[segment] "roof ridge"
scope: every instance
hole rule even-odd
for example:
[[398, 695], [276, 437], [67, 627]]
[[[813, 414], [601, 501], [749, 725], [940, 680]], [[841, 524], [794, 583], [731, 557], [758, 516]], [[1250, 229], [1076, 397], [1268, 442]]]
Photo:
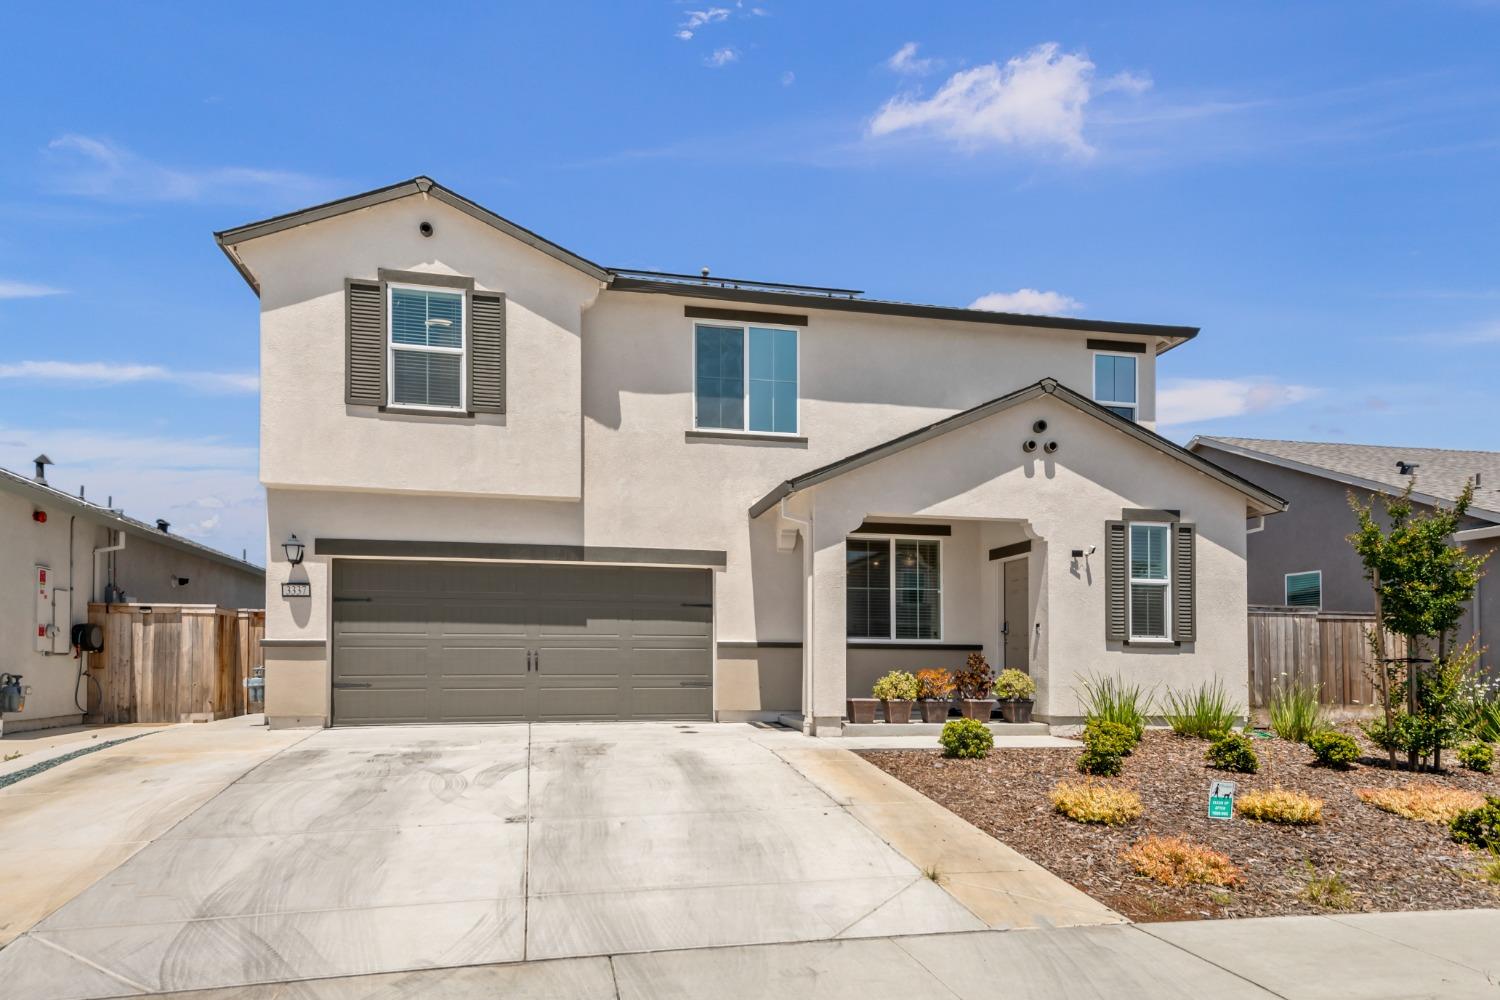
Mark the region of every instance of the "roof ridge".
[[1278, 444], [1294, 444], [1320, 446], [1422, 451], [1435, 451], [1453, 454], [1471, 454], [1500, 456], [1500, 450], [1469, 448], [1447, 448], [1436, 446], [1404, 444], [1373, 444], [1358, 442], [1318, 441], [1298, 439], [1259, 438], [1222, 435], [1200, 435], [1198, 439], [1206, 441], [1251, 442]]

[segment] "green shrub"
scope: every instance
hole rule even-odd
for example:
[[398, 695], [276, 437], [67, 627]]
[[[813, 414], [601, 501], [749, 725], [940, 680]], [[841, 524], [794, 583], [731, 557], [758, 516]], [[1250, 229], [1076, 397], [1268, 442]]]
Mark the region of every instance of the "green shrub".
[[1273, 694], [1269, 710], [1272, 730], [1282, 739], [1298, 743], [1305, 743], [1315, 733], [1330, 727], [1319, 701], [1319, 686], [1290, 685], [1279, 685]]
[[1320, 766], [1343, 770], [1347, 769], [1360, 756], [1360, 747], [1356, 740], [1350, 736], [1336, 730], [1328, 729], [1311, 735], [1307, 741], [1307, 745], [1315, 755], [1316, 763]]
[[1214, 740], [1233, 729], [1240, 714], [1239, 706], [1231, 700], [1220, 680], [1216, 679], [1211, 683], [1206, 683], [1182, 695], [1168, 689], [1165, 696], [1167, 705], [1163, 715], [1175, 734], [1180, 736]]
[[973, 719], [954, 719], [945, 724], [939, 738], [945, 757], [964, 759], [976, 759], [985, 757], [993, 746], [994, 738], [989, 728], [983, 722]]
[[1259, 763], [1249, 738], [1239, 733], [1227, 733], [1212, 744], [1206, 754], [1206, 760], [1212, 767], [1231, 772], [1252, 774], [1257, 772]]
[[1487, 743], [1475, 741], [1461, 745], [1457, 752], [1460, 764], [1467, 769], [1480, 773], [1488, 774], [1492, 772], [1494, 757], [1493, 748]]
[[1086, 747], [1097, 752], [1123, 757], [1129, 755], [1137, 745], [1138, 737], [1131, 729], [1123, 724], [1096, 719], [1087, 723], [1084, 729], [1082, 739]]
[[1077, 768], [1081, 773], [1105, 777], [1112, 777], [1120, 774], [1123, 764], [1123, 758], [1118, 754], [1109, 753], [1093, 748], [1086, 748], [1084, 752], [1078, 759]]
[[1480, 850], [1500, 849], [1500, 795], [1489, 795], [1482, 806], [1459, 813], [1450, 823], [1450, 834], [1453, 840]]
[[1000, 673], [993, 686], [993, 690], [996, 697], [1003, 700], [1024, 700], [1033, 698], [1037, 688], [1035, 681], [1027, 674], [1015, 668], [1007, 668]]
[[1082, 700], [1087, 721], [1100, 720], [1123, 724], [1130, 728], [1138, 741], [1143, 733], [1151, 710], [1151, 693], [1139, 685], [1127, 684], [1116, 676], [1087, 677], [1082, 683], [1083, 693]]
[[877, 680], [872, 687], [873, 696], [878, 699], [888, 700], [915, 701], [921, 688], [916, 676], [907, 671], [891, 671]]

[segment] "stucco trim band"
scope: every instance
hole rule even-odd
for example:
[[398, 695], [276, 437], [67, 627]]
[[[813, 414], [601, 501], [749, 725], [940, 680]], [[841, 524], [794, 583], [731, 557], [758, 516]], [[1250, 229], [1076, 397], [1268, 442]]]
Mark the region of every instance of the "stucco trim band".
[[314, 553], [319, 556], [338, 556], [594, 563], [727, 567], [727, 552], [723, 550], [678, 549], [512, 543], [320, 538], [314, 540]]

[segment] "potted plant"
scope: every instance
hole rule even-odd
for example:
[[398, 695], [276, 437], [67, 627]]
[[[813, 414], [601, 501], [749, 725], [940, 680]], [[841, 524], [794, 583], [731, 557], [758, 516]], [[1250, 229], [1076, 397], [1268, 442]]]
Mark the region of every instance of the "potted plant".
[[917, 672], [916, 676], [919, 684], [918, 697], [923, 723], [942, 723], [946, 721], [950, 701], [955, 689], [952, 671], [943, 669], [925, 669]]
[[849, 698], [846, 702], [846, 711], [851, 724], [874, 724], [878, 700], [872, 697], [870, 698]]
[[906, 724], [910, 722], [912, 706], [919, 692], [919, 682], [913, 674], [903, 671], [891, 671], [877, 680], [873, 686], [873, 694], [880, 701], [887, 723]]
[[994, 673], [981, 652], [974, 652], [969, 655], [965, 666], [955, 673], [954, 680], [960, 703], [961, 714], [966, 718], [988, 721], [995, 705], [993, 694]]
[[1025, 723], [1031, 721], [1031, 711], [1036, 690], [1036, 683], [1029, 675], [1015, 668], [1008, 668], [1001, 671], [994, 683], [993, 691], [1000, 702], [1000, 706], [1004, 720], [1011, 723]]

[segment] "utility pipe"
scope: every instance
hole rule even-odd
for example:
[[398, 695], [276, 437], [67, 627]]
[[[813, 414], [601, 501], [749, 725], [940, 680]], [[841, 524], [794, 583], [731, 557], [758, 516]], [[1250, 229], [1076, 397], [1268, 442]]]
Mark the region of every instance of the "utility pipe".
[[94, 558], [93, 573], [91, 579], [91, 600], [102, 600], [98, 587], [98, 580], [100, 569], [100, 557], [112, 553], [126, 549], [126, 534], [122, 528], [118, 532], [118, 544], [94, 548]]

